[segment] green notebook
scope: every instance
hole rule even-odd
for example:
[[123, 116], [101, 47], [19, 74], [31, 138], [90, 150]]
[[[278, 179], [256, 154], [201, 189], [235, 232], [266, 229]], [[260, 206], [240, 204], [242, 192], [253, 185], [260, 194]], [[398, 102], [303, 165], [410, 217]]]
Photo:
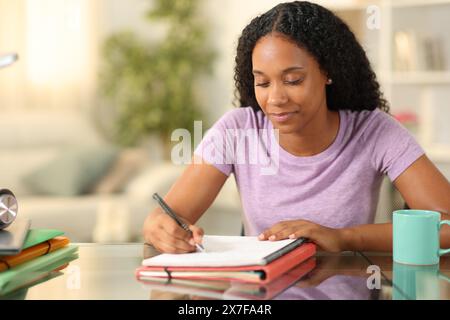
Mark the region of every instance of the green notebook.
[[26, 249], [35, 245], [42, 243], [55, 237], [60, 236], [64, 234], [65, 233], [59, 230], [47, 229], [32, 229], [30, 230], [29, 230], [26, 238], [24, 244], [23, 249]]
[[29, 278], [45, 271], [48, 266], [53, 266], [54, 263], [66, 258], [73, 256], [73, 254], [77, 252], [78, 247], [74, 245], [69, 245], [62, 248], [19, 265], [13, 268], [6, 271], [0, 273], [0, 294], [7, 287], [10, 282], [15, 281], [22, 280], [25, 278], [29, 279]]
[[39, 284], [46, 282], [63, 274], [63, 272], [59, 271], [54, 271], [58, 268], [74, 260], [78, 259], [78, 253], [73, 253], [63, 258], [48, 264], [44, 266], [38, 270], [31, 272], [26, 273], [20, 276], [14, 278], [5, 285], [0, 292], [0, 300], [8, 299], [21, 300], [25, 299], [29, 288], [33, 287]]

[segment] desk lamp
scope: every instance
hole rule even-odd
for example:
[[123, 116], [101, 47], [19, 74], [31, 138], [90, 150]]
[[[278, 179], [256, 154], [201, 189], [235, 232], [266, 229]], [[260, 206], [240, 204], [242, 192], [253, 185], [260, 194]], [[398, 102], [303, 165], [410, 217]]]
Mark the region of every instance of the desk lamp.
[[11, 54], [6, 54], [0, 55], [0, 68], [4, 68], [12, 64], [16, 61], [18, 60], [18, 55], [14, 53], [9, 53]]

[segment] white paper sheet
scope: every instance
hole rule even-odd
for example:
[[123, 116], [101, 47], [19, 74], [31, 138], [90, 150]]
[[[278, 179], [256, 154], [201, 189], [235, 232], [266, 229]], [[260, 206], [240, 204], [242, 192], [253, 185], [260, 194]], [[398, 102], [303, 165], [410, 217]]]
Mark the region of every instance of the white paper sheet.
[[150, 258], [144, 260], [142, 264], [145, 266], [176, 266], [209, 267], [259, 265], [264, 265], [265, 261], [263, 258], [296, 240], [294, 239], [282, 240], [278, 241], [262, 241], [255, 237], [227, 236], [220, 236], [206, 235], [203, 239], [203, 245], [206, 252], [198, 252], [183, 254], [163, 254]]

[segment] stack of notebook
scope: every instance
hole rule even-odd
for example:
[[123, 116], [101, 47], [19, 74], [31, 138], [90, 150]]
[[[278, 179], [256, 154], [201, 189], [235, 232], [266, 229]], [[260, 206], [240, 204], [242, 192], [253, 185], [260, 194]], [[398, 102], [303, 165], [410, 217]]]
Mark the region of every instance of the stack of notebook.
[[274, 298], [295, 284], [309, 274], [316, 266], [316, 257], [310, 257], [310, 258], [294, 267], [274, 280], [268, 283], [257, 283], [233, 281], [200, 280], [148, 277], [141, 277], [141, 281], [143, 288], [153, 291], [154, 290], [172, 293], [176, 295], [186, 295], [211, 299], [234, 300], [239, 299], [266, 300]]
[[21, 288], [28, 287], [40, 282], [45, 278], [51, 277], [52, 273], [62, 269], [71, 261], [77, 258], [77, 247], [69, 244], [69, 239], [63, 235], [63, 232], [56, 230], [31, 229], [27, 233], [22, 247], [19, 253], [12, 255], [8, 255], [7, 253], [0, 251], [0, 298], [12, 292]]
[[161, 283], [164, 278], [168, 282], [181, 284], [180, 280], [201, 281], [228, 281], [244, 283], [252, 283], [266, 285], [273, 282], [315, 254], [316, 248], [314, 244], [306, 242], [304, 238], [275, 241], [260, 241], [255, 237], [215, 236], [205, 236], [203, 240], [205, 251], [185, 254], [162, 254], [143, 260], [142, 266], [136, 269], [136, 276], [138, 280], [148, 283]]

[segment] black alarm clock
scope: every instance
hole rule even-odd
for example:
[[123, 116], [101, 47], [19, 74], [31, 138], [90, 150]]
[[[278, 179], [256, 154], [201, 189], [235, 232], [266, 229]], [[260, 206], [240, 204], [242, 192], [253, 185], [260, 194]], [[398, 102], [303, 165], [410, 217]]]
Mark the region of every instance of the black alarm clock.
[[5, 228], [9, 226], [16, 219], [18, 212], [18, 206], [17, 199], [11, 191], [7, 189], [1, 189], [0, 192], [0, 230]]

